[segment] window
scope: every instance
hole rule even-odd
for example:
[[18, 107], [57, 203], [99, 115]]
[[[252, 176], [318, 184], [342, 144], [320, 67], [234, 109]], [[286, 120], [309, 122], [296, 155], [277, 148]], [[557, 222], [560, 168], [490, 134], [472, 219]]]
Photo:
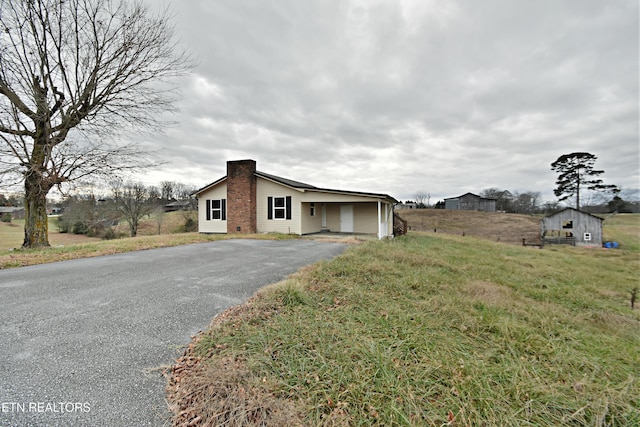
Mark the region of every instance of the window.
[[315, 203], [311, 202], [313, 203], [310, 203], [310, 216], [313, 217], [315, 216]]
[[584, 233], [583, 240], [586, 241], [591, 241], [591, 233]]
[[565, 221], [562, 226], [563, 229], [572, 229], [573, 227], [573, 221]]
[[283, 197], [275, 197], [273, 201], [273, 218], [276, 219], [285, 219], [286, 217], [286, 199]]
[[273, 219], [278, 220], [291, 220], [291, 196], [287, 196], [285, 197], [268, 197], [268, 219], [271, 220]]
[[226, 220], [226, 199], [216, 199], [212, 200], [206, 200], [206, 219], [209, 220], [222, 220], [222, 221]]

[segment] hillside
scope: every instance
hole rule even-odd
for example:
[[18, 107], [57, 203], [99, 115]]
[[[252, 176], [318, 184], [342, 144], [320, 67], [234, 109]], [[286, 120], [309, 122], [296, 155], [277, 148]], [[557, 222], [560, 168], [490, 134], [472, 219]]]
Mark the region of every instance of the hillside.
[[521, 244], [524, 237], [528, 242], [539, 242], [540, 224], [540, 216], [502, 213], [496, 213], [472, 211], [436, 209], [403, 209], [396, 212], [408, 222], [408, 226], [411, 231], [431, 232], [479, 237], [504, 243]]
[[[630, 304], [640, 269], [640, 215], [618, 215], [605, 221], [605, 232], [622, 242], [619, 250], [589, 249], [557, 245], [539, 250], [469, 236], [413, 232], [399, 238], [356, 244], [334, 260], [310, 266], [281, 283], [263, 289], [246, 304], [232, 308], [215, 319], [209, 330], [198, 335], [171, 370], [167, 391], [176, 426], [194, 425], [385, 426], [640, 426], [640, 318], [639, 303]], [[409, 214], [415, 224], [439, 224], [455, 231], [455, 220], [464, 222], [466, 233], [495, 218], [525, 219], [517, 216], [492, 215], [451, 212], [422, 212]], [[510, 221], [504, 228], [514, 232]]]

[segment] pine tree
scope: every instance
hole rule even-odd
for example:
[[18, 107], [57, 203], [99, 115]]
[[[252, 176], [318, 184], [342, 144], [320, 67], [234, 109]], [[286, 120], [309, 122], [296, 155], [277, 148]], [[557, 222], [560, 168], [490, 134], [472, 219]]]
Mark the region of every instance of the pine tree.
[[575, 196], [576, 205], [576, 209], [580, 210], [580, 193], [584, 190], [611, 192], [615, 194], [619, 192], [616, 186], [604, 184], [603, 180], [596, 178], [604, 173], [604, 170], [595, 170], [594, 167], [597, 157], [591, 153], [581, 152], [574, 152], [576, 153], [566, 154], [561, 156], [551, 164], [551, 169], [559, 174], [554, 192], [560, 202]]

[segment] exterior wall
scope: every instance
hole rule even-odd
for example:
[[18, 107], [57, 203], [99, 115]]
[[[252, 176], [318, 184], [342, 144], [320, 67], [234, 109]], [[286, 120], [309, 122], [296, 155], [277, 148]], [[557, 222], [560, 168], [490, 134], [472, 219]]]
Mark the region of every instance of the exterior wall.
[[253, 160], [227, 161], [227, 233], [254, 233], [257, 231], [256, 215], [256, 196], [257, 184], [255, 175], [256, 167], [256, 162]]
[[329, 231], [338, 232], [340, 231], [340, 205], [336, 203], [330, 203], [326, 205], [327, 228]]
[[[198, 231], [202, 233], [227, 233], [227, 220], [206, 220], [206, 200], [221, 199], [227, 199], [227, 186], [225, 181], [212, 188], [200, 194], [198, 200]], [[227, 212], [229, 208], [227, 205]]]
[[459, 208], [459, 199], [446, 199], [445, 202], [445, 209], [458, 210]]
[[378, 224], [377, 201], [372, 203], [360, 203], [354, 204], [354, 233], [378, 233]]
[[495, 212], [495, 200], [485, 199], [471, 194], [467, 194], [459, 198], [459, 210], [476, 210], [490, 212]]
[[[575, 238], [575, 244], [581, 246], [602, 246], [602, 220], [589, 214], [573, 209], [567, 209], [542, 219], [542, 235], [547, 238], [556, 237], [571, 237]], [[591, 233], [591, 241], [584, 241], [584, 233]]]
[[[322, 209], [323, 205], [322, 203], [309, 202], [302, 202], [301, 209], [301, 230], [302, 234], [316, 233], [322, 231]], [[312, 203], [313, 203], [314, 207], [314, 214], [315, 215], [311, 216], [311, 207]]]
[[[274, 232], [288, 234], [302, 234], [301, 225], [301, 192], [292, 188], [278, 184], [262, 178], [257, 178], [257, 217], [256, 221], [257, 225], [257, 232]], [[281, 219], [268, 219], [268, 197], [285, 197], [292, 196], [291, 216], [291, 220]]]
[[[378, 234], [378, 223], [377, 202], [376, 202], [316, 203], [316, 214], [313, 218], [309, 216], [309, 209], [310, 203], [302, 203], [302, 220], [303, 224], [302, 228], [303, 234], [319, 232], [322, 230], [322, 210], [324, 205], [326, 216], [326, 230], [333, 232], [341, 232], [340, 218], [342, 205], [352, 205], [354, 218], [353, 229], [353, 233], [359, 233]], [[392, 234], [392, 224], [390, 230], [386, 226], [387, 234]], [[382, 216], [383, 222], [385, 218], [383, 211]], [[388, 205], [382, 204], [383, 209]]]
[[462, 210], [473, 210], [489, 212], [496, 212], [496, 200], [483, 198], [472, 194], [467, 194], [457, 198], [445, 199], [445, 209]]

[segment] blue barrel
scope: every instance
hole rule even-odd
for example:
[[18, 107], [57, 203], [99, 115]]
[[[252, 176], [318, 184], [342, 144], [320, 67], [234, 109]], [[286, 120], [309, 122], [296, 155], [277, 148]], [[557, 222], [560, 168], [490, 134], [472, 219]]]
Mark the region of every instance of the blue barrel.
[[618, 242], [614, 242], [616, 241], [612, 242], [611, 243], [612, 248], [618, 248]]
[[611, 248], [612, 246], [611, 242], [605, 242], [604, 247], [607, 248]]

